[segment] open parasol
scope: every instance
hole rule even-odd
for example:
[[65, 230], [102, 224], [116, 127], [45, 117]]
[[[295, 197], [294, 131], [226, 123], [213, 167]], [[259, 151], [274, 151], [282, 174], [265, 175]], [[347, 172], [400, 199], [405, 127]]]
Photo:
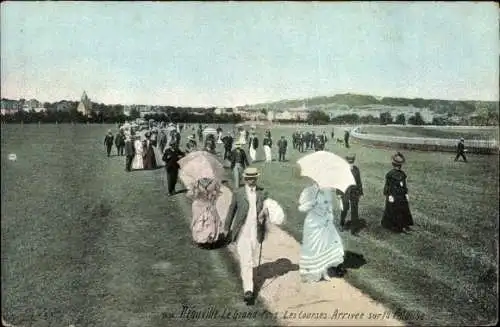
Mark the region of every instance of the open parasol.
[[331, 152], [323, 151], [318, 151], [300, 158], [297, 162], [301, 169], [301, 176], [305, 176], [310, 178], [317, 182], [320, 188], [331, 188], [339, 190], [345, 193], [347, 189], [350, 185], [355, 185], [356, 183], [351, 171], [349, 163], [343, 158]]
[[179, 177], [184, 184], [188, 187], [197, 180], [203, 178], [211, 178], [219, 180], [222, 180], [224, 175], [224, 168], [222, 164], [215, 155], [205, 151], [195, 151], [188, 154], [178, 161], [180, 168]]

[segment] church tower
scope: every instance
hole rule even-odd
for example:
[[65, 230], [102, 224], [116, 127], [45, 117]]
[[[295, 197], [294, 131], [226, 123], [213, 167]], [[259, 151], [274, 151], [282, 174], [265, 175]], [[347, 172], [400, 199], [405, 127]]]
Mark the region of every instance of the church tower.
[[84, 91], [81, 97], [81, 100], [79, 104], [78, 103], [77, 111], [81, 113], [85, 116], [89, 116], [91, 114], [92, 108], [92, 104], [85, 91]]

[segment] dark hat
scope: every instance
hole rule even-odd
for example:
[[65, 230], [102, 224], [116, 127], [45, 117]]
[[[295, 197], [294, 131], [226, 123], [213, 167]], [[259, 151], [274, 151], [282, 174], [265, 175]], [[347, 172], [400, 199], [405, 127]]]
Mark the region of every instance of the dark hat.
[[392, 161], [392, 164], [395, 165], [400, 166], [405, 163], [405, 157], [399, 152], [398, 152], [391, 157]]
[[345, 158], [347, 162], [351, 164], [354, 163], [355, 159], [355, 155], [347, 155]]

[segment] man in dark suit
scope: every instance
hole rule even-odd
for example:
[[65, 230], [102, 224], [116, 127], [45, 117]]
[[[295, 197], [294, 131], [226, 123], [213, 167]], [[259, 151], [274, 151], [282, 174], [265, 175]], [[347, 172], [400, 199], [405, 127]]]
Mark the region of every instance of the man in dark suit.
[[281, 138], [277, 143], [279, 155], [279, 157], [278, 161], [285, 161], [285, 157], [287, 148], [287, 141], [284, 136], [281, 136]]
[[165, 151], [162, 158], [165, 163], [165, 167], [167, 176], [168, 192], [169, 196], [173, 196], [175, 193], [175, 187], [177, 183], [178, 178], [178, 174], [180, 167], [177, 161], [182, 158], [185, 154], [178, 148], [177, 140], [171, 140], [171, 144]]
[[455, 161], [458, 161], [459, 157], [462, 157], [464, 162], [468, 162], [467, 161], [465, 154], [465, 151], [464, 138], [461, 138], [459, 143], [457, 145], [457, 151], [455, 159]]
[[111, 130], [108, 130], [108, 134], [106, 135], [104, 140], [104, 144], [106, 148], [108, 158], [109, 157], [110, 157], [111, 150], [113, 145], [113, 142], [114, 138]]
[[263, 204], [267, 197], [262, 188], [256, 186], [259, 172], [256, 168], [248, 167], [244, 172], [245, 187], [234, 192], [232, 202], [229, 208], [227, 217], [225, 220], [225, 231], [228, 232], [227, 237], [228, 241], [234, 245], [238, 254], [244, 295], [243, 300], [248, 305], [253, 305], [255, 300], [254, 292], [253, 273], [253, 268], [257, 266], [258, 247], [263, 241], [266, 233], [265, 226], [268, 213]]
[[350, 132], [348, 130], [345, 130], [344, 139], [345, 147], [347, 148], [351, 147], [349, 146], [349, 142]]
[[337, 195], [341, 197], [342, 203], [342, 210], [340, 219], [340, 223], [342, 231], [344, 231], [345, 219], [350, 208], [351, 211], [351, 232], [353, 235], [357, 233], [360, 224], [358, 212], [358, 206], [360, 197], [363, 196], [363, 186], [361, 181], [360, 172], [358, 167], [354, 165], [355, 158], [354, 154], [346, 157], [347, 162], [351, 165], [351, 171], [356, 182], [356, 185], [353, 185], [348, 188], [345, 194], [337, 190]]
[[233, 138], [230, 132], [228, 132], [228, 134], [222, 138], [222, 141], [224, 145], [224, 153], [223, 160], [225, 160], [229, 158], [233, 144]]
[[117, 149], [117, 155], [119, 156], [123, 156], [124, 154], [125, 137], [122, 129], [116, 134], [115, 139], [115, 145]]
[[233, 175], [233, 179], [234, 187], [233, 191], [236, 191], [239, 187], [242, 173], [245, 168], [249, 166], [249, 164], [246, 153], [241, 147], [240, 141], [235, 142], [235, 149], [231, 152], [230, 156], [231, 166], [230, 165]]
[[125, 170], [128, 172], [130, 172], [133, 159], [135, 155], [135, 151], [134, 144], [130, 136], [127, 136], [125, 139], [125, 146], [126, 166]]

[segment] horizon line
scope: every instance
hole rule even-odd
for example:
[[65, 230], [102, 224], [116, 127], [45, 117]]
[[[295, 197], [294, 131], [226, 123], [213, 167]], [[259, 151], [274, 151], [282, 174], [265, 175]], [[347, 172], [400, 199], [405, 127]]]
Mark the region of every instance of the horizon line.
[[[147, 106], [164, 106], [180, 108], [233, 108], [253, 106], [275, 104], [282, 102], [305, 101], [317, 98], [323, 98], [334, 97], [340, 95], [346, 95], [369, 96], [374, 98], [378, 101], [387, 98], [397, 99], [416, 100], [418, 99], [430, 101], [439, 101], [462, 102], [499, 102], [499, 100], [489, 100], [467, 99], [457, 99], [435, 98], [415, 97], [393, 96], [379, 96], [371, 94], [347, 92], [343, 93], [338, 93], [331, 95], [319, 95], [296, 98], [283, 99], [277, 100], [272, 100], [265, 102], [259, 102], [247, 104], [227, 106], [222, 106], [210, 104], [211, 105], [190, 105], [186, 104], [182, 105], [154, 104], [135, 103], [131, 104], [117, 103], [106, 103], [93, 100], [84, 89], [81, 94], [86, 93], [90, 101], [97, 104], [113, 105], [134, 106], [140, 105]], [[48, 102], [51, 103], [55, 103], [65, 101], [81, 102], [81, 99], [70, 100], [64, 99], [53, 101], [42, 101], [32, 97], [28, 99], [28, 97], [21, 97], [14, 99], [2, 96], [2, 99], [18, 101], [22, 99], [26, 101], [35, 100], [42, 103]]]

